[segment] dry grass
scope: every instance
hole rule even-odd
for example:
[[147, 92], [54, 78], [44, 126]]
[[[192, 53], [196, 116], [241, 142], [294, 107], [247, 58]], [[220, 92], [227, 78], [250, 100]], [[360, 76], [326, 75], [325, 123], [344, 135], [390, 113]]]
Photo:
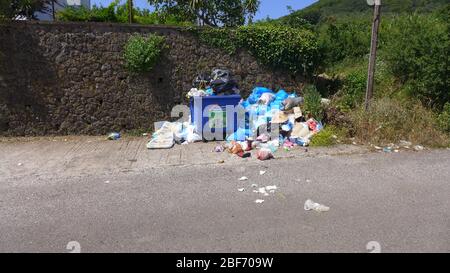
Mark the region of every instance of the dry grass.
[[355, 136], [358, 140], [375, 144], [381, 144], [396, 143], [401, 140], [407, 140], [417, 144], [427, 145], [434, 147], [448, 147], [450, 142], [450, 137], [438, 129], [436, 122], [436, 118], [433, 113], [425, 108], [419, 103], [412, 101], [406, 101], [402, 102], [387, 98], [383, 98], [373, 102], [369, 111], [365, 112], [362, 108], [357, 109], [350, 114], [350, 118], [352, 121]]

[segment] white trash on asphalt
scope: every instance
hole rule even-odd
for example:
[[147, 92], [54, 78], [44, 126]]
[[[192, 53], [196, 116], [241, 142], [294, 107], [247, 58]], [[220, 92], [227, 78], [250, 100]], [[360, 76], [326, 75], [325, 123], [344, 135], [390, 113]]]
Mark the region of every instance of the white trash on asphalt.
[[265, 201], [261, 199], [257, 199], [256, 201], [255, 199], [255, 203], [260, 204], [264, 202]]
[[276, 187], [278, 186], [273, 185], [275, 186], [271, 186], [261, 187], [257, 189], [259, 190], [253, 190], [254, 194], [255, 193], [263, 194], [265, 196], [269, 196], [270, 194], [268, 193], [275, 193], [275, 190], [279, 189]]
[[239, 177], [239, 181], [244, 181], [249, 179], [245, 176], [244, 176], [240, 178]]
[[326, 206], [315, 202], [309, 199], [305, 202], [304, 206], [304, 210], [307, 211], [313, 210], [319, 212], [325, 212], [329, 211], [330, 208]]
[[264, 175], [266, 172], [266, 170], [260, 170], [259, 174], [262, 175]]
[[415, 147], [414, 145], [414, 149], [417, 151], [423, 151], [424, 149], [424, 147], [420, 145], [416, 145]]
[[244, 192], [245, 190], [245, 188], [241, 188], [237, 190], [240, 192]]

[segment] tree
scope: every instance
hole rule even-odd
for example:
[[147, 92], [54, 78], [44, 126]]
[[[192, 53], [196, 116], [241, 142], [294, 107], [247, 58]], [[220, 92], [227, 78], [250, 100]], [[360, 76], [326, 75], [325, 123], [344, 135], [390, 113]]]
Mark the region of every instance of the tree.
[[0, 0], [0, 19], [14, 20], [21, 17], [25, 17], [28, 19], [37, 19], [36, 12], [40, 12], [48, 14], [52, 14], [52, 4], [58, 4], [58, 0]]
[[157, 11], [167, 14], [171, 14], [177, 16], [180, 21], [186, 21], [197, 22], [211, 26], [236, 26], [243, 25], [246, 23], [251, 23], [260, 5], [260, 0], [148, 0], [151, 5], [154, 5]]

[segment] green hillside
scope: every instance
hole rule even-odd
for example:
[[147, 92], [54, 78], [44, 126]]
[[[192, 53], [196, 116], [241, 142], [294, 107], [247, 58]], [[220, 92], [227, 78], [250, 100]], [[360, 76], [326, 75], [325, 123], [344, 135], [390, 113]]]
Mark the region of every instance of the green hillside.
[[[285, 17], [281, 18], [281, 20], [288, 20], [293, 18], [291, 17], [298, 17], [306, 19], [313, 23], [315, 23], [327, 17], [332, 16], [339, 17], [341, 16], [371, 13], [372, 8], [368, 6], [366, 0], [319, 0], [319, 1], [304, 9], [295, 12]], [[389, 13], [401, 13], [418, 11], [416, 12], [430, 12], [442, 7], [450, 2], [447, 0], [382, 0], [383, 11]]]

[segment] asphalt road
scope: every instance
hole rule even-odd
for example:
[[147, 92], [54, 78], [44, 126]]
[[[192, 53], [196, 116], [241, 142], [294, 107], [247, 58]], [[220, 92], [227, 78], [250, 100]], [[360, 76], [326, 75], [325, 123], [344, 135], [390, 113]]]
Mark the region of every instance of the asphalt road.
[[[149, 168], [111, 174], [105, 173], [39, 175], [39, 169], [32, 176], [0, 176], [0, 252], [70, 252], [66, 248], [70, 241], [78, 241], [82, 252], [368, 252], [366, 247], [369, 242], [376, 241], [384, 252], [450, 252], [450, 150], [419, 152], [404, 152], [396, 154], [375, 153], [307, 158], [288, 158], [263, 162], [244, 162], [240, 164], [219, 164]], [[303, 210], [304, 202], [308, 199], [330, 206], [330, 211], [321, 213]], [[268, 197], [254, 192], [251, 186], [254, 182], [260, 186], [276, 185], [278, 189]], [[243, 176], [249, 177], [245, 182], [237, 180]], [[264, 203], [256, 204], [255, 199], [264, 199]], [[259, 175], [259, 170], [267, 170], [264, 175]], [[245, 192], [239, 192], [238, 188], [245, 188]]]

